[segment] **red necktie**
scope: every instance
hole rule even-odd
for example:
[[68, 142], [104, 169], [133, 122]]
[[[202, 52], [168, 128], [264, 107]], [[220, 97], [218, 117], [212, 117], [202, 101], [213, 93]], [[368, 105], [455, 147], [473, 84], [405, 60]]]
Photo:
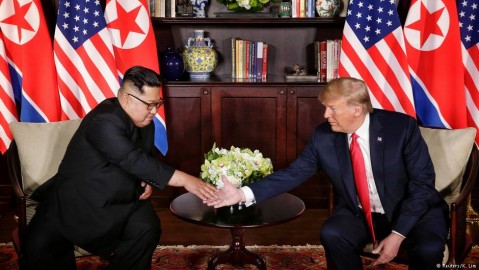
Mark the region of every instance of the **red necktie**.
[[352, 140], [350, 146], [350, 151], [353, 169], [355, 182], [357, 193], [367, 221], [372, 237], [374, 243], [376, 243], [376, 240], [373, 227], [372, 218], [368, 185], [367, 179], [364, 159], [357, 139], [359, 138], [357, 134], [353, 133], [352, 136]]

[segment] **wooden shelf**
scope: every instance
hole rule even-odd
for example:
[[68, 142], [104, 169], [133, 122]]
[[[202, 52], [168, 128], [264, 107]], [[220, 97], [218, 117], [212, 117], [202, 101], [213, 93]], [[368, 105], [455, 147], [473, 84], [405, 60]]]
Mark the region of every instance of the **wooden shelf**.
[[[188, 80], [168, 81], [164, 82], [165, 85], [170, 86], [177, 86], [196, 85], [207, 86], [230, 85], [236, 85], [240, 84], [242, 86], [296, 86], [305, 85], [312, 86], [316, 85], [318, 86], [326, 84], [323, 82], [319, 82], [307, 80], [306, 81], [296, 80], [287, 80], [285, 76], [279, 75], [270, 75], [266, 80], [256, 79], [235, 79], [228, 76], [219, 76], [213, 75], [207, 80]], [[184, 76], [187, 78], [187, 74]]]
[[191, 25], [192, 23], [202, 25], [227, 25], [231, 27], [236, 27], [240, 25], [247, 25], [248, 27], [255, 26], [259, 28], [270, 27], [274, 26], [283, 27], [306, 26], [311, 26], [321, 24], [336, 25], [344, 25], [345, 19], [344, 17], [325, 18], [201, 18], [179, 17], [170, 18], [152, 17], [151, 20], [154, 25], [163, 24], [179, 25], [186, 24]]

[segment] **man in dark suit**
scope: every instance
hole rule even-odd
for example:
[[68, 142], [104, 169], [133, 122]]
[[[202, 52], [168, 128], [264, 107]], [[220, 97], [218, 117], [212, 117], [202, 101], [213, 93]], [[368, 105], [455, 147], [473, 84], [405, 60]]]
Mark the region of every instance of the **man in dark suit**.
[[[224, 179], [225, 187], [217, 198], [204, 202], [217, 207], [243, 202], [248, 204], [261, 202], [269, 198], [292, 189], [305, 181], [317, 171], [322, 170], [328, 175], [335, 190], [335, 208], [331, 216], [322, 227], [320, 238], [328, 257], [337, 269], [351, 270], [363, 268], [359, 253], [365, 244], [372, 241], [373, 234], [379, 242], [373, 252], [380, 254], [374, 264], [386, 263], [395, 258], [401, 244], [407, 248], [410, 269], [437, 269], [436, 264], [441, 263], [447, 235], [448, 206], [435, 189], [435, 175], [433, 165], [426, 145], [421, 135], [415, 119], [405, 114], [377, 109], [373, 110], [366, 85], [363, 81], [352, 78], [341, 78], [330, 81], [319, 95], [319, 99], [325, 107], [324, 117], [328, 120], [316, 128], [310, 141], [297, 159], [284, 169], [280, 170], [249, 186], [236, 189]], [[373, 226], [369, 227], [357, 193], [350, 148], [352, 134], [356, 134], [364, 162], [366, 186], [369, 199]]]
[[36, 213], [29, 224], [27, 231], [26, 258], [29, 269], [75, 269], [73, 244], [109, 260], [109, 269], [150, 269], [152, 255], [158, 243], [161, 233], [160, 222], [149, 199], [153, 187], [162, 189], [166, 186], [182, 187], [203, 199], [211, 198], [216, 192], [215, 188], [197, 178], [175, 169], [159, 161], [154, 154], [154, 125], [152, 121], [158, 109], [164, 102], [160, 95], [160, 76], [150, 69], [139, 67], [132, 67], [125, 74], [122, 85], [116, 98], [106, 99], [85, 116], [69, 144], [57, 174], [45, 184], [38, 188], [32, 196], [40, 201]]

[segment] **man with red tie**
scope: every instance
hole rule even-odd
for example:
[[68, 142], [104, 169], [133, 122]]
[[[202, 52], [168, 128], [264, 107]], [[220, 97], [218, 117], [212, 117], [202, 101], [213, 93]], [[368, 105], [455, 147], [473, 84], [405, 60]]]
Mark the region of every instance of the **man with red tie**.
[[260, 202], [298, 186], [319, 170], [323, 170], [329, 177], [334, 187], [336, 198], [334, 212], [322, 227], [320, 237], [327, 256], [337, 269], [351, 270], [363, 268], [359, 253], [366, 243], [375, 241], [377, 245], [373, 252], [380, 254], [374, 264], [386, 263], [395, 258], [400, 246], [404, 246], [408, 252], [409, 269], [437, 269], [436, 265], [442, 261], [448, 230], [448, 207], [435, 188], [435, 172], [426, 144], [421, 136], [419, 128], [415, 119], [405, 114], [377, 109], [373, 109], [365, 82], [354, 78], [339, 78], [329, 82], [319, 96], [319, 100], [325, 107], [326, 122], [317, 126], [310, 141], [298, 158], [287, 167], [272, 174], [253, 184], [237, 189], [224, 180], [225, 186], [216, 199], [204, 201], [209, 205], [219, 207], [245, 201], [246, 205]]

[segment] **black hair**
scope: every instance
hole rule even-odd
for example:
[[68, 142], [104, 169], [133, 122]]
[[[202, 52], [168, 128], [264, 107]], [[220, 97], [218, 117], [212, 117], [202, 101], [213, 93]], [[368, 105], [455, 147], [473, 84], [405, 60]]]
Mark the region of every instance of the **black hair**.
[[157, 87], [161, 86], [161, 79], [160, 75], [156, 72], [148, 68], [140, 66], [133, 66], [126, 71], [123, 79], [122, 86], [127, 82], [131, 82], [135, 87], [137, 91], [141, 94], [145, 93], [144, 92], [143, 86]]

